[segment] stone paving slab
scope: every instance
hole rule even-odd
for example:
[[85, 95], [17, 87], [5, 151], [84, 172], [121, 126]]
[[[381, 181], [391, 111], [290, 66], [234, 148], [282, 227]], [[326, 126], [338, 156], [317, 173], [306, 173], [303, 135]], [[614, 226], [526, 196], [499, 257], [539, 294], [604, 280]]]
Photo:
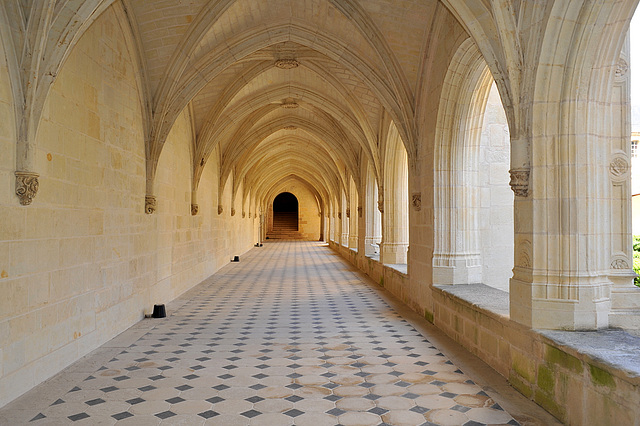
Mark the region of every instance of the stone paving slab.
[[452, 425], [519, 424], [509, 413], [388, 304], [370, 284], [360, 279], [342, 260], [317, 243], [279, 242], [255, 249], [192, 290], [170, 306], [167, 319], [147, 319], [57, 376], [0, 410], [0, 421], [9, 424], [97, 424], [280, 425]]

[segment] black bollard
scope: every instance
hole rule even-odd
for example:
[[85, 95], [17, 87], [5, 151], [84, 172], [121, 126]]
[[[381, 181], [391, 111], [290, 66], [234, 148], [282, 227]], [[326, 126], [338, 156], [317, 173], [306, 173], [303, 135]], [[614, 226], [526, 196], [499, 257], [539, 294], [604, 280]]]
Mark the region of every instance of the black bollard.
[[163, 304], [155, 304], [154, 307], [152, 315], [153, 318], [165, 318], [166, 316], [166, 312], [165, 305]]

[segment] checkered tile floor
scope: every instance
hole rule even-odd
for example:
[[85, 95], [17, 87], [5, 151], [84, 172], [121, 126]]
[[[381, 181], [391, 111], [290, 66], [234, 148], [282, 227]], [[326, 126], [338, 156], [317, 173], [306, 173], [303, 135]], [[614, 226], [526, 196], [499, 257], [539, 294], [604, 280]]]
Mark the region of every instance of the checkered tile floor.
[[363, 281], [337, 256], [317, 243], [280, 242], [256, 248], [189, 292], [187, 301], [165, 319], [146, 319], [154, 324], [147, 332], [63, 391], [52, 390], [48, 406], [31, 413], [26, 410], [11, 411], [12, 403], [0, 411], [6, 419], [20, 414], [29, 416], [21, 421], [30, 424], [106, 424], [262, 425], [451, 425], [518, 424], [512, 417], [385, 302], [371, 284]]

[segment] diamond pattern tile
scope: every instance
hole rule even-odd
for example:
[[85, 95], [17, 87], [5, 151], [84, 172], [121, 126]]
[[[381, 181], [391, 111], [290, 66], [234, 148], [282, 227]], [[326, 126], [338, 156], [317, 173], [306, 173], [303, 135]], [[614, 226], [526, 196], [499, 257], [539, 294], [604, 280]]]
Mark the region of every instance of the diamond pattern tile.
[[385, 302], [378, 289], [356, 276], [348, 266], [326, 248], [314, 243], [287, 242], [266, 245], [244, 255], [242, 263], [229, 265], [185, 294], [164, 320], [145, 319], [140, 325], [150, 325], [125, 348], [112, 353], [75, 383], [70, 383], [66, 392], [52, 393], [46, 404], [31, 411], [25, 410], [24, 419], [15, 424], [64, 424], [84, 420], [94, 424], [111, 424], [114, 420], [135, 423], [138, 415], [143, 424], [172, 422], [186, 424], [212, 421], [221, 424], [309, 424], [306, 418], [323, 418], [323, 424], [394, 424], [395, 419], [413, 419], [414, 424], [437, 424], [437, 419], [455, 418], [464, 420], [459, 424], [478, 425], [477, 418], [493, 424], [519, 424], [506, 411]]

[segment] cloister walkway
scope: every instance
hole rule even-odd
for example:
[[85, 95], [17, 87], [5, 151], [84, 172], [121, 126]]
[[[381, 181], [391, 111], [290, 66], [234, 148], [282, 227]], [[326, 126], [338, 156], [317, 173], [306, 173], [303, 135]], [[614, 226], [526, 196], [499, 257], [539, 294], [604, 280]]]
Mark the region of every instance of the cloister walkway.
[[459, 350], [425, 322], [407, 312], [382, 289], [360, 275], [322, 243], [278, 242], [254, 249], [169, 305], [167, 319], [146, 319], [43, 384], [0, 410], [0, 424], [124, 424], [143, 425], [172, 424], [269, 425], [410, 425], [551, 424], [548, 415], [515, 392], [479, 361], [455, 355]]

